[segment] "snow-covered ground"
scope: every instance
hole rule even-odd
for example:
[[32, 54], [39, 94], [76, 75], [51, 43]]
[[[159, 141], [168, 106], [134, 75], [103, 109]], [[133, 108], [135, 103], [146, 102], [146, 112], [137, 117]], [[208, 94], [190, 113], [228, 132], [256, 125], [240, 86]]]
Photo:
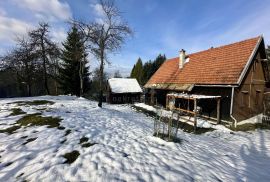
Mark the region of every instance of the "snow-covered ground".
[[[197, 118], [197, 127], [202, 128], [211, 128], [225, 132], [230, 132], [232, 131], [223, 125], [211, 124], [212, 123], [207, 120], [202, 118]], [[172, 115], [172, 112], [164, 109], [157, 109], [152, 106], [147, 105], [143, 103], [135, 103], [134, 105], [137, 107], [145, 109], [149, 111], [150, 111], [154, 112], [160, 116], [161, 114], [164, 117], [169, 117], [169, 119]], [[188, 124], [194, 126], [193, 117], [188, 122], [189, 118], [190, 117], [181, 117], [186, 118], [187, 121], [185, 122]], [[177, 117], [178, 116], [174, 115], [174, 119], [177, 119]]]
[[[38, 100], [36, 99], [55, 101], [54, 105], [47, 105], [48, 110], [35, 110], [44, 108], [45, 106], [19, 106], [26, 112], [31, 113], [41, 112], [45, 116], [59, 116], [63, 119], [61, 124], [66, 130], [60, 130], [56, 128], [48, 128], [44, 126], [36, 126], [21, 128], [13, 134], [0, 133], [0, 181], [20, 181], [24, 180], [37, 181], [270, 181], [270, 130], [259, 130], [252, 132], [234, 132], [234, 134], [218, 130], [199, 135], [179, 131], [178, 137], [182, 139], [181, 143], [166, 142], [153, 136], [153, 118], [137, 112], [127, 105], [110, 105], [104, 104], [104, 108], [98, 108], [96, 102], [69, 96], [60, 96], [56, 97], [44, 96], [42, 97], [10, 99], [0, 100], [0, 130], [6, 128], [24, 115], [8, 116], [11, 108], [18, 107], [14, 104], [6, 104], [14, 101], [23, 100]], [[80, 155], [72, 164], [63, 164], [65, 161], [64, 154], [75, 150], [79, 151]], [[79, 143], [81, 137], [88, 137], [90, 142], [97, 144], [84, 149]], [[28, 138], [38, 137], [37, 139], [24, 145], [23, 144]], [[67, 128], [71, 130], [70, 134], [65, 136]]]

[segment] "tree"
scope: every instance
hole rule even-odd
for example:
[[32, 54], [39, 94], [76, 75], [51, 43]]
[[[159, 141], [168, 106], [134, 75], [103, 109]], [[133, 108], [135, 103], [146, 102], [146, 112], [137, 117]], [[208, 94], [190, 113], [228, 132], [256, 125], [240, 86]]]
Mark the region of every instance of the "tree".
[[48, 94], [49, 96], [50, 92], [48, 84], [48, 72], [50, 72], [51, 71], [47, 69], [53, 69], [53, 64], [51, 64], [52, 60], [55, 60], [59, 58], [60, 52], [58, 46], [50, 39], [49, 34], [49, 27], [48, 23], [39, 23], [39, 27], [36, 29], [29, 32], [28, 34], [30, 38], [31, 43], [35, 48], [36, 55], [39, 57], [36, 57], [42, 61], [43, 79], [45, 89], [47, 94]]
[[121, 75], [119, 70], [116, 70], [113, 77], [116, 78], [122, 78], [122, 75]]
[[36, 73], [38, 72], [38, 68], [36, 60], [36, 55], [34, 52], [34, 48], [32, 44], [25, 38], [20, 38], [22, 39], [17, 39], [17, 46], [4, 57], [3, 60], [5, 63], [6, 68], [11, 70], [16, 73], [17, 78], [17, 82], [20, 86], [22, 84], [26, 85], [27, 91], [27, 96], [32, 96], [32, 86], [34, 81], [36, 77]]
[[64, 92], [66, 94], [73, 94], [78, 96], [82, 96], [85, 91], [87, 91], [89, 83], [89, 67], [86, 67], [87, 62], [86, 57], [87, 55], [85, 49], [83, 38], [79, 31], [78, 30], [74, 25], [71, 30], [68, 33], [67, 40], [63, 43], [63, 47], [62, 54], [61, 58], [63, 62], [60, 66], [59, 71], [60, 75], [59, 76], [59, 82], [61, 86], [61, 88]]
[[[98, 100], [99, 100], [99, 96], [100, 88], [99, 90], [100, 75], [99, 68], [97, 68], [93, 71], [92, 75], [91, 84], [90, 93], [93, 98], [93, 99]], [[106, 91], [106, 85], [108, 78], [108, 73], [104, 72], [103, 73], [103, 77], [102, 75], [103, 81], [102, 79], [103, 85], [102, 90], [105, 91]]]
[[130, 77], [131, 78], [135, 78], [135, 72], [134, 74], [135, 69], [135, 65], [134, 65], [131, 72]]
[[151, 77], [159, 68], [164, 62], [166, 60], [166, 56], [164, 55], [159, 54], [156, 59], [152, 62], [151, 60], [145, 63], [143, 67], [143, 73], [142, 84], [145, 84]]
[[131, 74], [131, 78], [136, 78], [139, 84], [142, 84], [143, 72], [143, 64], [141, 58], [139, 58], [136, 63], [133, 69]]
[[132, 33], [132, 32], [128, 25], [123, 20], [118, 8], [115, 5], [113, 1], [100, 0], [101, 11], [104, 15], [102, 21], [97, 22], [93, 22], [86, 24], [87, 23], [77, 22], [77, 23], [82, 29], [85, 34], [88, 43], [88, 47], [93, 55], [98, 59], [100, 64], [99, 67], [99, 91], [100, 89], [99, 95], [99, 99], [98, 106], [102, 108], [103, 86], [103, 78], [104, 66], [107, 60], [108, 63], [108, 54], [118, 51], [121, 47], [124, 42], [126, 37]]

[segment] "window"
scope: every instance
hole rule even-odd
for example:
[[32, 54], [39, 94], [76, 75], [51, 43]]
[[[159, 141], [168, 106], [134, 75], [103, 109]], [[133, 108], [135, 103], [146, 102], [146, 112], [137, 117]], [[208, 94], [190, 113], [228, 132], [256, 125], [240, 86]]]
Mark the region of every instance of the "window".
[[241, 99], [241, 106], [244, 107], [248, 106], [248, 91], [241, 91], [242, 96]]
[[258, 103], [259, 103], [261, 90], [256, 90], [255, 104], [257, 107]]

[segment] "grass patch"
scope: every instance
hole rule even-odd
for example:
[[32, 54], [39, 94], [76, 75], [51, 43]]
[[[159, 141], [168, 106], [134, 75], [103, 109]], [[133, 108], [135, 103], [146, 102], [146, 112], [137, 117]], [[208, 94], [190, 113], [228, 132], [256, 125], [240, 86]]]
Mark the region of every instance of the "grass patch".
[[82, 137], [80, 140], [80, 144], [81, 144], [88, 141], [90, 139], [86, 137]]
[[22, 110], [23, 109], [17, 108], [13, 108], [11, 109], [12, 113], [8, 116], [14, 116], [24, 114], [25, 114], [27, 113]]
[[61, 141], [60, 144], [64, 144], [66, 141], [66, 139], [65, 139]]
[[230, 128], [231, 130], [236, 131], [252, 131], [258, 129], [268, 129], [268, 130], [270, 129], [270, 125], [265, 124], [261, 123], [245, 123], [247, 124], [237, 125], [236, 129], [234, 126], [231, 126]]
[[5, 129], [1, 129], [0, 132], [1, 133], [5, 133], [12, 134], [17, 130], [22, 127], [20, 126], [15, 125], [15, 126], [10, 127]]
[[40, 113], [37, 113], [33, 114], [29, 114], [18, 120], [17, 123], [21, 125], [22, 126], [42, 126], [47, 125], [48, 127], [49, 128], [58, 127], [60, 126], [61, 118], [55, 117], [42, 117]]
[[80, 154], [77, 150], [75, 150], [69, 153], [64, 154], [63, 157], [67, 160], [63, 163], [65, 164], [66, 163], [70, 164], [74, 162], [78, 157]]
[[[179, 129], [181, 129], [185, 132], [197, 134], [202, 134], [211, 131], [215, 130], [216, 129], [210, 128], [196, 128], [196, 131], [194, 131], [194, 126], [190, 125], [185, 122], [180, 122], [179, 125]], [[145, 109], [134, 105], [130, 107], [134, 108], [137, 112], [143, 113], [147, 116], [154, 117], [152, 118], [157, 118], [157, 114], [155, 112], [146, 110], [147, 109]], [[170, 120], [169, 119], [168, 117], [162, 117], [161, 121], [166, 123]], [[178, 126], [177, 125], [177, 121], [174, 119], [173, 118], [172, 125], [174, 127]]]
[[30, 138], [26, 140], [27, 141], [23, 143], [23, 145], [27, 145], [26, 144], [36, 140], [38, 138]]
[[20, 174], [16, 177], [17, 179], [23, 176], [25, 174], [23, 173]]
[[64, 130], [66, 128], [62, 126], [59, 126], [58, 129], [60, 130]]
[[68, 136], [71, 132], [71, 130], [69, 129], [65, 131], [65, 136]]
[[98, 143], [92, 143], [88, 142], [86, 143], [85, 143], [81, 145], [83, 148], [87, 148], [92, 146]]
[[55, 103], [55, 102], [44, 100], [34, 100], [32, 101], [19, 101], [11, 103], [13, 104], [17, 104], [18, 106], [29, 105], [51, 105]]
[[28, 137], [29, 136], [23, 136], [20, 138], [24, 139]]
[[29, 114], [24, 116], [15, 123], [18, 124], [8, 128], [0, 130], [0, 133], [5, 133], [12, 134], [17, 130], [23, 126], [29, 127], [30, 126], [42, 126], [47, 125], [48, 128], [59, 127], [60, 127], [60, 123], [62, 119], [58, 117], [42, 117], [40, 113], [37, 113], [33, 114]]
[[7, 162], [4, 166], [6, 167], [11, 165], [13, 162]]

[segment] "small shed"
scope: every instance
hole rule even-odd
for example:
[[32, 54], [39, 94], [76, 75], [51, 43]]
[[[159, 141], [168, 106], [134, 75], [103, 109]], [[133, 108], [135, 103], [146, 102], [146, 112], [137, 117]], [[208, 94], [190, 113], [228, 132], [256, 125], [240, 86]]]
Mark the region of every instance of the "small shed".
[[108, 80], [107, 93], [107, 102], [113, 104], [119, 104], [130, 103], [139, 102], [141, 97], [142, 91], [142, 90], [136, 79], [132, 78], [112, 78]]

